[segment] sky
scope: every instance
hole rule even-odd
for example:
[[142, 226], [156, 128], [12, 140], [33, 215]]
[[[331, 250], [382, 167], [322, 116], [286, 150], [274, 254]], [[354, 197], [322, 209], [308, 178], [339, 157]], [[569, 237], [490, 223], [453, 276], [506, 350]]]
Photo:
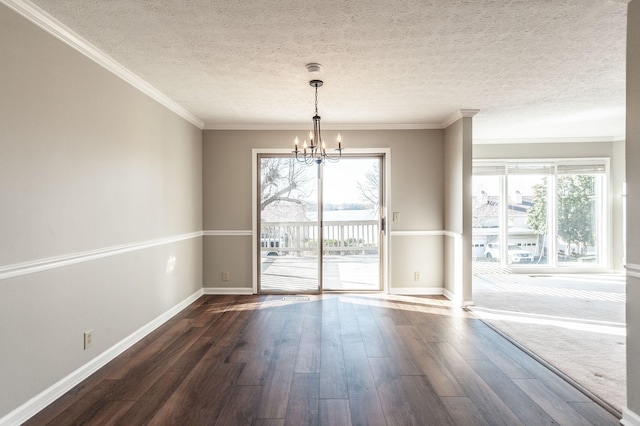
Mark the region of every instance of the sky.
[[358, 202], [364, 201], [359, 188], [356, 183], [366, 181], [366, 173], [372, 169], [375, 162], [380, 160], [377, 158], [343, 158], [336, 163], [325, 163], [324, 176], [324, 191], [323, 196], [325, 204], [338, 204]]

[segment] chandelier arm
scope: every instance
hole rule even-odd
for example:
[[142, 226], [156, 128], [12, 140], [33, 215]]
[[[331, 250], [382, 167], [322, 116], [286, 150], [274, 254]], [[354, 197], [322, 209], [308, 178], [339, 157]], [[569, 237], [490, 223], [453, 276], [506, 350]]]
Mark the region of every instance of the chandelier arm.
[[301, 163], [308, 165], [313, 164], [315, 161], [314, 156], [313, 158], [312, 154], [307, 154], [306, 152], [302, 152], [298, 150], [294, 151], [293, 151], [296, 160]]
[[341, 158], [341, 149], [337, 155], [325, 154], [324, 158], [325, 157], [329, 162], [335, 163], [338, 162]]

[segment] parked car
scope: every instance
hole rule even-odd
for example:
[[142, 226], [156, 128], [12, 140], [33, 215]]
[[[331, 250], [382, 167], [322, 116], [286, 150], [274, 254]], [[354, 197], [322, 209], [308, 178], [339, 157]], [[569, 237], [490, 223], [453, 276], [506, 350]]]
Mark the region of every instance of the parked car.
[[283, 247], [283, 242], [281, 238], [266, 234], [262, 232], [260, 243], [263, 253], [269, 256], [276, 256], [280, 255], [280, 247]]
[[[508, 244], [507, 251], [507, 264], [520, 263], [533, 263], [534, 258], [530, 252], [523, 250], [515, 244]], [[501, 255], [500, 244], [498, 243], [487, 243], [484, 254], [487, 259], [493, 259], [500, 260]]]

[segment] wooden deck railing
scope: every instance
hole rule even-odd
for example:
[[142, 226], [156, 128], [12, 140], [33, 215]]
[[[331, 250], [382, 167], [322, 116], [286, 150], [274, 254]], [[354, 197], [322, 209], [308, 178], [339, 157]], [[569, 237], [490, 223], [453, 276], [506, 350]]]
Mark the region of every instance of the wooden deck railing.
[[[355, 254], [372, 254], [377, 252], [379, 241], [378, 220], [365, 220], [363, 221], [325, 221], [323, 229], [324, 253], [340, 255]], [[309, 252], [317, 250], [318, 234], [318, 227], [316, 222], [263, 222], [261, 226], [261, 234], [260, 239], [262, 252], [281, 254], [301, 255], [305, 252]]]

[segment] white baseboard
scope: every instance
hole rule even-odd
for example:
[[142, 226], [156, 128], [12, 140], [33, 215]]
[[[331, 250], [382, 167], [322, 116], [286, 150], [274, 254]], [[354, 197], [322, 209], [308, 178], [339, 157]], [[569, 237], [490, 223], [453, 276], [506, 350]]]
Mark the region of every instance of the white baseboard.
[[640, 415], [637, 414], [627, 408], [625, 408], [624, 410], [623, 408], [623, 413], [622, 418], [620, 422], [622, 425], [629, 426], [640, 426]]
[[[443, 295], [448, 299], [453, 302], [456, 302], [456, 298], [454, 294], [452, 292], [445, 288], [444, 290], [443, 288]], [[465, 307], [474, 305], [473, 301], [471, 300], [462, 300], [459, 306], [461, 307]]]
[[227, 287], [203, 287], [203, 294], [208, 295], [250, 295], [254, 294], [253, 288], [245, 287], [237, 287], [233, 288]]
[[407, 295], [411, 296], [428, 295], [443, 295], [443, 288], [439, 287], [404, 287], [406, 288], [398, 287], [391, 287], [388, 294], [399, 295]]
[[448, 289], [444, 288], [443, 291], [443, 295], [448, 299], [451, 301], [455, 300], [454, 299], [454, 294], [450, 291]]
[[202, 288], [130, 335], [56, 383], [12, 411], [0, 419], [0, 426], [18, 425], [28, 420], [57, 399], [129, 348], [177, 314], [203, 295]]

